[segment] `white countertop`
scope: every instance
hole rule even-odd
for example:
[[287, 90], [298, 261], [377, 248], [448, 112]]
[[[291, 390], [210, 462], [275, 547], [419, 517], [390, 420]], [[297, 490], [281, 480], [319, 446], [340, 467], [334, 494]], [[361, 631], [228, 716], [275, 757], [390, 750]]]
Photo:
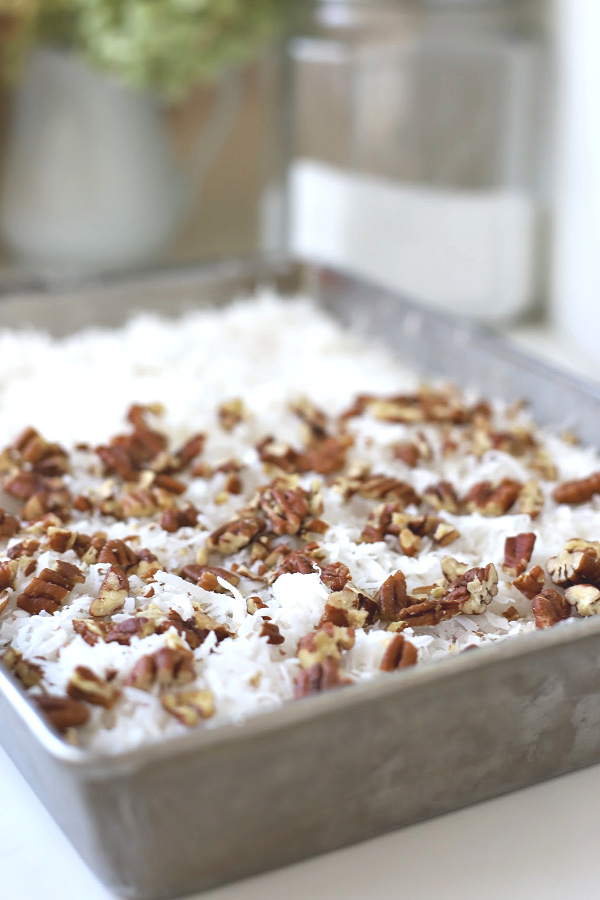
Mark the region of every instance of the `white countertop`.
[[[357, 846], [203, 895], [202, 900], [332, 900], [434, 900], [482, 900], [594, 900], [600, 896], [600, 817], [597, 810], [600, 793], [600, 765], [590, 769], [409, 828]], [[0, 749], [0, 900], [114, 900], [114, 896], [98, 883], [7, 757]], [[514, 333], [518, 343], [600, 381], [600, 364], [586, 359], [548, 331], [538, 328], [520, 328]]]

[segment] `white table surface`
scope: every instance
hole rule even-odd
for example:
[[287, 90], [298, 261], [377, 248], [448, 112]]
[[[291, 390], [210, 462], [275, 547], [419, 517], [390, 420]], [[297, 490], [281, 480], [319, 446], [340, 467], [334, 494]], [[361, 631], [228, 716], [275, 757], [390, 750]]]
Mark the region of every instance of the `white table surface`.
[[[412, 827], [351, 848], [202, 895], [202, 900], [400, 900], [400, 896], [409, 900], [483, 900], [595, 900], [600, 897], [600, 765], [580, 772]], [[0, 749], [0, 900], [114, 900], [114, 895], [102, 887], [86, 867], [5, 754]], [[583, 374], [600, 379], [600, 364], [585, 359], [547, 331], [522, 328], [515, 336], [521, 344], [578, 369]]]

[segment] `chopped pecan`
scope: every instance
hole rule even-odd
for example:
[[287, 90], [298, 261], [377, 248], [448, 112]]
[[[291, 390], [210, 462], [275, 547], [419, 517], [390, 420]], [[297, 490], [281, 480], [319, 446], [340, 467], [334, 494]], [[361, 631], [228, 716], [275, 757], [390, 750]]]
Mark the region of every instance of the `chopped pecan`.
[[584, 478], [562, 483], [558, 485], [553, 492], [553, 497], [556, 502], [561, 504], [578, 505], [589, 501], [594, 496], [600, 492], [600, 472], [596, 472]]
[[121, 568], [117, 566], [111, 566], [106, 575], [100, 588], [98, 597], [93, 600], [90, 606], [90, 614], [94, 617], [98, 618], [111, 615], [123, 606], [127, 597], [129, 590], [129, 582], [127, 577]]
[[63, 527], [53, 526], [47, 530], [47, 536], [49, 547], [56, 552], [60, 553], [64, 553], [73, 548], [77, 537], [76, 533]]
[[321, 441], [328, 436], [327, 431], [327, 417], [325, 413], [306, 398], [301, 398], [290, 404], [290, 409], [294, 413], [301, 419], [305, 426], [306, 430], [306, 443], [310, 444], [315, 441]]
[[498, 576], [495, 566], [491, 563], [484, 567], [478, 567], [470, 569], [449, 585], [442, 599], [445, 604], [458, 603], [462, 613], [468, 615], [477, 615], [483, 613], [498, 591]]
[[534, 479], [532, 479], [525, 482], [520, 494], [518, 504], [518, 512], [529, 515], [533, 519], [538, 517], [544, 505], [544, 497], [538, 481]]
[[320, 625], [328, 622], [339, 627], [362, 628], [372, 616], [370, 610], [361, 607], [361, 599], [362, 595], [354, 590], [346, 589], [332, 592], [326, 602]]
[[580, 615], [585, 617], [600, 614], [600, 589], [595, 586], [584, 584], [578, 584], [568, 588], [565, 592], [565, 596], [569, 604], [575, 607]]
[[339, 660], [328, 656], [320, 663], [316, 663], [310, 667], [301, 670], [294, 679], [294, 696], [298, 699], [332, 689], [348, 685], [352, 682], [341, 674], [339, 666]]
[[468, 565], [457, 560], [450, 556], [444, 556], [441, 562], [441, 568], [444, 578], [450, 583], [454, 582], [468, 570]]
[[537, 447], [529, 463], [531, 469], [542, 478], [549, 481], [555, 481], [558, 477], [558, 472], [555, 464], [546, 449], [542, 447]]
[[398, 619], [401, 611], [410, 605], [406, 585], [406, 579], [402, 571], [398, 570], [387, 578], [380, 587], [375, 599], [378, 605], [380, 617], [385, 621], [394, 621]]
[[406, 640], [402, 634], [397, 634], [390, 640], [384, 654], [380, 667], [382, 671], [390, 672], [395, 670], [412, 666], [416, 664], [418, 656], [418, 651], [414, 644]]
[[129, 687], [133, 687], [140, 690], [150, 691], [156, 682], [157, 670], [157, 666], [156, 661], [153, 655], [144, 655], [138, 660], [129, 674], [125, 679], [125, 685]]
[[[457, 602], [444, 602], [444, 606], [438, 599], [429, 599], [416, 603], [413, 602], [400, 611], [398, 618], [400, 622], [412, 627], [431, 626], [439, 624], [442, 621], [460, 613], [460, 604]], [[416, 598], [408, 598], [412, 601]]]
[[106, 626], [102, 623], [95, 622], [93, 619], [86, 619], [84, 620], [73, 620], [73, 626], [75, 633], [81, 636], [85, 642], [91, 646], [95, 646], [99, 640], [104, 640], [106, 633]]
[[8, 588], [15, 588], [15, 581], [19, 566], [18, 561], [12, 559], [0, 563], [0, 590], [4, 590]]
[[261, 609], [266, 609], [267, 605], [262, 601], [260, 597], [256, 596], [250, 596], [246, 601], [247, 611], [249, 615], [252, 615]]
[[6, 512], [4, 509], [0, 508], [0, 538], [12, 538], [20, 529], [20, 522], [17, 517]]
[[402, 441], [394, 444], [392, 447], [394, 458], [398, 459], [405, 463], [409, 468], [415, 468], [420, 459], [420, 454], [419, 449], [416, 444], [409, 441]]
[[77, 666], [72, 674], [67, 687], [67, 695], [74, 700], [82, 700], [94, 705], [102, 706], [108, 709], [112, 708], [121, 694], [113, 683], [96, 675], [93, 671], [84, 666]]
[[455, 527], [448, 523], [439, 520], [432, 535], [432, 540], [437, 544], [445, 547], [457, 540], [461, 537], [460, 532]]
[[260, 459], [268, 471], [274, 469], [289, 474], [300, 471], [299, 462], [300, 455], [290, 445], [279, 442], [270, 436], [263, 439], [256, 447]]
[[296, 535], [300, 530], [304, 520], [310, 513], [309, 496], [301, 487], [294, 487], [289, 483], [278, 478], [272, 484], [260, 489], [258, 500], [258, 507], [268, 520], [270, 531], [277, 535]]
[[402, 553], [409, 557], [414, 557], [420, 552], [422, 540], [420, 536], [414, 533], [408, 528], [402, 528], [399, 533], [399, 546]]
[[217, 643], [231, 636], [229, 629], [212, 618], [201, 610], [195, 610], [193, 616], [185, 621], [176, 611], [171, 610], [167, 619], [162, 625], [158, 627], [157, 631], [162, 632], [173, 626], [193, 651], [201, 645], [212, 631], [215, 635]]
[[588, 542], [578, 539], [574, 539], [567, 542], [561, 552], [556, 556], [549, 559], [546, 565], [546, 569], [554, 583], [563, 588], [576, 584], [589, 584], [600, 587], [600, 562], [599, 545], [593, 542]]
[[194, 505], [190, 503], [180, 509], [172, 508], [165, 510], [161, 518], [160, 523], [162, 528], [169, 533], [173, 533], [184, 527], [192, 527], [196, 525], [198, 517], [198, 512]]
[[194, 459], [201, 454], [204, 448], [206, 438], [203, 433], [196, 433], [186, 441], [182, 447], [174, 454], [178, 464], [175, 469], [184, 469], [191, 464]]
[[501, 614], [503, 618], [510, 622], [518, 620], [522, 616], [519, 612], [515, 607], [511, 605], [504, 611]]
[[374, 543], [383, 541], [392, 523], [393, 514], [400, 512], [401, 504], [393, 503], [391, 504], [381, 504], [375, 507], [370, 513], [365, 526], [361, 535], [361, 542], [368, 543]]
[[7, 550], [7, 555], [9, 558], [14, 560], [23, 557], [31, 557], [40, 549], [40, 542], [33, 539], [24, 540], [14, 545]]
[[154, 482], [155, 486], [170, 494], [177, 495], [181, 495], [187, 490], [187, 486], [182, 482], [171, 475], [165, 473], [156, 475]]
[[117, 623], [113, 622], [103, 627], [106, 628], [105, 639], [106, 643], [115, 642], [124, 645], [129, 645], [132, 637], [137, 637], [144, 638], [156, 632], [156, 622], [142, 615], [138, 615]]
[[224, 491], [228, 494], [235, 495], [239, 495], [243, 493], [243, 482], [237, 473], [230, 473], [227, 477], [224, 486]]
[[26, 688], [29, 688], [39, 684], [42, 677], [42, 671], [40, 666], [24, 658], [20, 653], [9, 647], [2, 657], [2, 662], [10, 669]]
[[571, 616], [571, 609], [569, 603], [562, 594], [551, 588], [542, 591], [532, 599], [532, 607], [535, 623], [537, 629], [543, 629], [551, 627], [561, 621], [567, 619]]
[[326, 564], [321, 570], [321, 580], [331, 591], [336, 592], [343, 591], [350, 578], [350, 572], [347, 566], [340, 562]]
[[217, 593], [225, 593], [226, 589], [219, 583], [218, 578], [222, 579], [235, 587], [239, 584], [240, 578], [232, 572], [226, 569], [201, 565], [190, 564], [183, 567], [181, 574], [183, 578], [194, 583], [206, 590]]
[[452, 514], [458, 514], [460, 505], [458, 497], [452, 484], [446, 481], [442, 481], [429, 487], [423, 492], [423, 500], [429, 504], [435, 511], [446, 511]]
[[177, 649], [169, 647], [164, 647], [152, 654], [156, 664], [156, 683], [160, 686], [167, 686], [188, 684], [196, 679], [193, 654], [185, 649]]
[[529, 599], [533, 599], [538, 594], [542, 591], [545, 583], [545, 574], [540, 565], [535, 565], [531, 570], [520, 575], [512, 582], [513, 586], [517, 588], [523, 595]]
[[332, 474], [340, 471], [345, 467], [348, 451], [353, 441], [348, 435], [339, 437], [328, 437], [322, 440], [314, 441], [298, 458], [298, 471], [311, 472], [324, 475]]
[[276, 624], [270, 621], [264, 621], [260, 633], [260, 637], [267, 637], [267, 643], [271, 645], [277, 645], [282, 644], [285, 640]]
[[246, 418], [248, 414], [243, 401], [239, 398], [234, 398], [220, 404], [217, 411], [219, 423], [222, 429], [228, 432], [231, 431]]
[[65, 731], [70, 728], [85, 725], [89, 719], [90, 713], [85, 704], [72, 698], [49, 695], [42, 695], [33, 698], [36, 704], [50, 721], [52, 725], [60, 731]]
[[410, 484], [389, 476], [375, 474], [358, 481], [355, 493], [367, 499], [393, 501], [401, 505], [401, 508], [419, 503], [421, 499]]
[[[128, 544], [121, 540], [117, 539], [112, 539], [107, 541], [103, 542], [97, 559], [98, 563], [107, 563], [111, 566], [116, 566], [126, 571], [137, 563], [137, 555]], [[92, 548], [95, 544], [95, 540], [92, 540]], [[98, 541], [102, 541], [101, 536]]]
[[211, 717], [215, 714], [214, 696], [211, 691], [205, 690], [187, 690], [189, 691], [171, 692], [162, 695], [161, 704], [168, 713], [188, 727], [195, 727], [203, 720]]
[[341, 651], [350, 649], [354, 645], [355, 635], [353, 628], [339, 627], [330, 622], [326, 622], [315, 631], [308, 634], [299, 641], [297, 654], [300, 665], [304, 668], [309, 668], [318, 663], [322, 663], [326, 658], [331, 657], [337, 659], [341, 658]]
[[55, 613], [68, 595], [73, 589], [76, 583], [83, 583], [85, 579], [81, 571], [75, 566], [58, 559], [51, 568], [46, 568], [27, 585], [23, 592], [17, 599], [17, 606], [33, 615], [45, 611], [51, 614]]
[[515, 578], [523, 573], [526, 569], [531, 557], [536, 540], [536, 535], [533, 533], [522, 533], [512, 537], [508, 537], [505, 542], [503, 571], [511, 577]]
[[264, 520], [254, 515], [246, 514], [239, 518], [226, 523], [212, 532], [208, 540], [209, 549], [214, 550], [224, 555], [232, 555], [252, 542], [264, 529]]
[[476, 484], [471, 488], [464, 499], [463, 504], [468, 512], [478, 512], [484, 516], [495, 517], [505, 515], [510, 509], [518, 498], [522, 487], [521, 483], [514, 480], [505, 478], [498, 485], [494, 486], [488, 481], [483, 481]]

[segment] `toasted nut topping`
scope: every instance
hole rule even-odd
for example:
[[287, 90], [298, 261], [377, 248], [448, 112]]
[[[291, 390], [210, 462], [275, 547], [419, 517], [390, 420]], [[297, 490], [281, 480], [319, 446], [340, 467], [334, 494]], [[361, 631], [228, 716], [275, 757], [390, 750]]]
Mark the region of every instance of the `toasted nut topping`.
[[493, 486], [489, 481], [484, 481], [474, 485], [464, 499], [464, 505], [468, 512], [478, 512], [484, 516], [495, 517], [505, 515], [510, 509], [518, 498], [522, 487], [521, 483], [510, 479], [503, 479], [497, 486]]
[[270, 531], [277, 535], [293, 535], [299, 532], [305, 519], [310, 513], [308, 494], [300, 487], [294, 487], [279, 479], [259, 491], [258, 507], [268, 520]]
[[113, 707], [120, 695], [114, 684], [98, 676], [91, 670], [84, 666], [77, 666], [70, 678], [67, 688], [67, 694], [74, 700], [82, 700], [92, 704], [102, 706], [109, 709]]
[[371, 617], [368, 610], [361, 607], [361, 594], [349, 589], [334, 592], [328, 597], [321, 621], [321, 626], [327, 622], [339, 627], [362, 628]]
[[417, 648], [413, 644], [406, 640], [402, 634], [398, 634], [390, 640], [383, 657], [380, 667], [381, 670], [387, 672], [402, 668], [410, 667], [416, 664], [418, 656]]
[[97, 598], [93, 600], [90, 606], [90, 614], [97, 618], [111, 615], [123, 606], [127, 597], [129, 590], [129, 581], [122, 569], [116, 566], [112, 566], [107, 573], [101, 586], [99, 594]]
[[0, 564], [0, 590], [4, 590], [8, 588], [14, 588], [16, 576], [19, 568], [19, 564], [17, 560], [12, 559], [1, 563]]
[[442, 481], [427, 488], [423, 494], [423, 500], [429, 504], [435, 511], [446, 511], [452, 514], [458, 514], [459, 510], [459, 499], [452, 485], [448, 482]]
[[533, 598], [532, 606], [536, 628], [541, 629], [549, 628], [561, 621], [567, 619], [571, 616], [571, 608], [564, 596], [554, 589], [549, 588], [540, 592], [537, 596]]
[[39, 684], [42, 676], [42, 671], [40, 666], [26, 659], [11, 647], [9, 647], [2, 657], [2, 661], [7, 667], [13, 671], [16, 676], [27, 689]]
[[513, 537], [506, 538], [504, 556], [503, 571], [511, 577], [515, 577], [522, 574], [525, 570], [531, 558], [536, 539], [535, 533], [522, 533]]
[[302, 667], [308, 669], [317, 663], [321, 663], [328, 657], [337, 659], [341, 658], [341, 650], [349, 650], [355, 643], [354, 629], [336, 626], [328, 622], [320, 626], [318, 630], [310, 633], [299, 641], [297, 655]]
[[156, 661], [153, 655], [145, 655], [138, 660], [125, 680], [127, 686], [136, 688], [140, 690], [150, 691], [156, 682], [157, 672], [157, 666]]
[[460, 538], [460, 532], [453, 526], [448, 523], [440, 521], [432, 535], [432, 540], [440, 546], [447, 546]]
[[[124, 645], [129, 645], [132, 637], [136, 636], [142, 638], [144, 638], [156, 632], [157, 622], [142, 615], [138, 615], [118, 623], [112, 622], [102, 627], [106, 629], [105, 638], [106, 643], [115, 642]], [[95, 623], [97, 627], [99, 623]]]
[[187, 504], [184, 508], [180, 509], [173, 508], [165, 510], [161, 518], [161, 527], [169, 533], [173, 533], [184, 527], [192, 527], [196, 525], [198, 517], [198, 510], [191, 504]]
[[523, 595], [529, 599], [533, 599], [538, 594], [542, 591], [545, 583], [545, 574], [542, 568], [538, 564], [529, 571], [518, 576], [513, 582], [513, 586], [517, 588]]
[[176, 649], [164, 646], [153, 655], [156, 662], [156, 679], [159, 686], [181, 685], [191, 683], [196, 678], [193, 653], [185, 649]]
[[399, 618], [399, 613], [405, 608], [410, 605], [408, 598], [406, 584], [406, 578], [401, 570], [389, 576], [381, 586], [375, 599], [378, 605], [380, 617], [385, 621], [394, 621]]
[[83, 620], [73, 620], [73, 627], [75, 632], [83, 638], [83, 640], [91, 646], [95, 646], [99, 640], [105, 640], [106, 630], [103, 624], [95, 622], [93, 619], [87, 619]]
[[193, 564], [185, 565], [181, 573], [182, 577], [189, 581], [194, 583], [206, 590], [217, 593], [225, 593], [227, 589], [223, 587], [218, 580], [219, 577], [235, 587], [239, 584], [240, 580], [239, 576], [224, 568]]
[[33, 697], [34, 701], [50, 721], [52, 725], [60, 731], [64, 731], [70, 728], [85, 725], [89, 719], [90, 713], [85, 704], [69, 697], [63, 697], [47, 695]]
[[328, 656], [320, 663], [316, 663], [309, 668], [302, 669], [295, 678], [294, 685], [294, 695], [298, 699], [332, 689], [348, 685], [352, 682], [347, 678], [342, 676], [339, 666], [339, 660]]
[[483, 613], [498, 591], [498, 576], [494, 565], [490, 563], [484, 568], [472, 568], [457, 578], [448, 588], [443, 598], [446, 603], [455, 602], [459, 604], [462, 613], [468, 615], [477, 615]]
[[343, 591], [350, 579], [350, 572], [347, 566], [339, 562], [336, 562], [325, 565], [321, 570], [321, 580], [331, 591], [336, 592]]
[[224, 555], [232, 555], [249, 544], [264, 529], [264, 521], [256, 516], [252, 515], [245, 515], [243, 517], [224, 524], [214, 531], [208, 539], [208, 547]]
[[575, 539], [566, 543], [562, 551], [555, 557], [549, 558], [546, 568], [553, 582], [562, 588], [582, 583], [600, 586], [600, 560], [597, 544]]
[[189, 690], [185, 691], [166, 693], [161, 698], [161, 704], [168, 713], [188, 727], [195, 727], [204, 719], [211, 718], [215, 714], [214, 696], [210, 690]]
[[595, 494], [600, 493], [600, 472], [596, 472], [585, 478], [562, 483], [556, 487], [553, 493], [554, 500], [558, 503], [576, 505], [588, 502]]
[[17, 606], [33, 615], [39, 614], [42, 610], [52, 614], [58, 610], [60, 606], [77, 583], [83, 583], [85, 579], [81, 571], [75, 566], [58, 559], [52, 567], [45, 569], [29, 583], [23, 592], [17, 599]]
[[242, 400], [238, 398], [223, 402], [218, 408], [218, 416], [219, 422], [223, 430], [230, 432], [247, 417], [248, 413]]
[[421, 548], [421, 537], [415, 534], [408, 528], [401, 528], [399, 535], [399, 546], [402, 553], [409, 557], [413, 557], [417, 555]]
[[533, 519], [537, 518], [543, 508], [544, 502], [544, 498], [539, 483], [533, 479], [525, 482], [520, 494], [518, 504], [518, 512], [529, 515]]
[[[117, 566], [125, 571], [137, 563], [137, 557], [134, 551], [123, 540], [114, 539], [103, 542], [97, 559], [98, 563], [107, 563], [112, 566]], [[96, 543], [93, 540], [92, 547]]]
[[444, 556], [441, 562], [441, 567], [442, 573], [447, 582], [451, 583], [454, 582], [468, 570], [468, 565], [457, 560], [450, 556]]
[[278, 645], [284, 643], [284, 637], [282, 636], [278, 626], [274, 623], [269, 621], [265, 621], [261, 629], [260, 634], [261, 637], [267, 637], [267, 643], [271, 645]]
[[594, 586], [585, 584], [579, 584], [568, 588], [565, 592], [565, 596], [569, 604], [575, 607], [580, 615], [585, 616], [590, 616], [600, 614], [600, 589]]

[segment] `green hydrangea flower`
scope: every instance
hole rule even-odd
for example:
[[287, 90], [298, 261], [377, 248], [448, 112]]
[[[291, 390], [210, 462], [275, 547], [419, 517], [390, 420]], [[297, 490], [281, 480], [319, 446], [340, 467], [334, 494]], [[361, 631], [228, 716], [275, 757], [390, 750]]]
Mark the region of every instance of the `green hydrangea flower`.
[[[39, 0], [28, 21], [34, 39], [80, 50], [94, 64], [132, 86], [153, 90], [171, 99], [180, 98], [196, 81], [214, 77], [227, 66], [249, 58], [281, 33], [285, 25], [293, 0]], [[0, 12], [3, 4], [15, 0], [0, 0]]]

